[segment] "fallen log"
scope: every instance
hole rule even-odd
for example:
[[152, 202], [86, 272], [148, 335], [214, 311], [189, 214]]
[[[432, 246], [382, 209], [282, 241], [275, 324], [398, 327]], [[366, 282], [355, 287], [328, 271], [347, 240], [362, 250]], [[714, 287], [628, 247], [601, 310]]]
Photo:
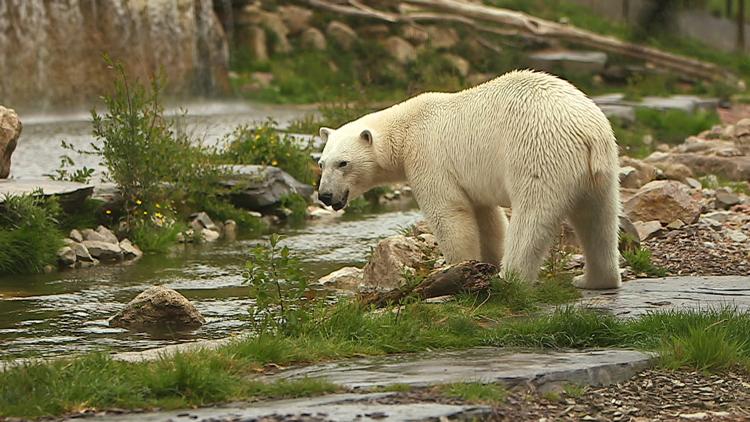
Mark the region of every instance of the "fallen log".
[[461, 263], [442, 268], [434, 271], [423, 280], [414, 286], [405, 286], [385, 292], [369, 292], [360, 295], [359, 302], [365, 305], [380, 308], [400, 303], [405, 299], [410, 298], [421, 300], [440, 296], [453, 295], [464, 292], [469, 293], [476, 293], [490, 290], [491, 281], [498, 273], [498, 268], [491, 264], [474, 261], [467, 261]]
[[[418, 21], [448, 21], [469, 26], [474, 29], [485, 32], [508, 33], [508, 27], [518, 32], [513, 35], [566, 41], [624, 56], [646, 61], [657, 67], [675, 72], [685, 76], [706, 80], [735, 84], [738, 80], [736, 75], [714, 64], [649, 47], [624, 41], [614, 37], [602, 35], [573, 26], [542, 19], [522, 12], [458, 0], [403, 0], [399, 3], [391, 1], [377, 3], [396, 4], [398, 12], [387, 12], [365, 5], [361, 0], [351, 0], [347, 3], [327, 0], [305, 0], [311, 6], [346, 15], [380, 20], [392, 23], [414, 23]], [[486, 25], [488, 22], [506, 27], [502, 29]], [[416, 10], [408, 5], [420, 6], [420, 10]]]

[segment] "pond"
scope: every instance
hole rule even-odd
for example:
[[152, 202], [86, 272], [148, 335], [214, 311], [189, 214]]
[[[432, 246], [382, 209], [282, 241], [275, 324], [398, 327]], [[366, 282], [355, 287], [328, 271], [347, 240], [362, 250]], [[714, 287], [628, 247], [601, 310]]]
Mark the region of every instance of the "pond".
[[[55, 356], [99, 350], [118, 351], [142, 350], [186, 341], [227, 337], [248, 328], [247, 312], [253, 301], [248, 296], [249, 288], [243, 282], [242, 271], [250, 249], [260, 239], [241, 238], [237, 241], [202, 245], [179, 245], [166, 255], [145, 257], [138, 262], [43, 274], [0, 277], [0, 358], [7, 359], [32, 356]], [[414, 223], [421, 218], [418, 210], [409, 206], [376, 214], [311, 221], [303, 227], [282, 229], [286, 244], [303, 259], [305, 269], [319, 276], [347, 265], [362, 265], [378, 240]], [[152, 285], [162, 285], [178, 290], [194, 303], [207, 319], [207, 324], [194, 332], [169, 335], [137, 333], [107, 326], [107, 319], [143, 290]], [[65, 119], [39, 119], [26, 124], [17, 154], [13, 157], [13, 173], [15, 177], [39, 177], [56, 169], [60, 138], [64, 138], [82, 147], [91, 141], [90, 126], [85, 120]], [[239, 124], [256, 121], [270, 114], [283, 122], [299, 110], [243, 107], [219, 104], [213, 107], [216, 112], [188, 116], [189, 129], [214, 142]]]

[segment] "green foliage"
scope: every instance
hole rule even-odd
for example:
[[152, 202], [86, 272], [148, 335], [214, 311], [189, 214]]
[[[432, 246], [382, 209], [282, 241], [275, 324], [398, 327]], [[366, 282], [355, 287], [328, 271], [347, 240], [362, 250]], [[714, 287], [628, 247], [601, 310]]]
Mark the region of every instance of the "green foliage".
[[313, 311], [316, 304], [314, 297], [308, 293], [308, 275], [302, 269], [298, 259], [290, 255], [288, 247], [279, 245], [281, 237], [275, 233], [270, 236], [268, 246], [259, 245], [252, 250], [250, 258], [246, 264], [246, 281], [251, 287], [251, 295], [255, 300], [255, 306], [249, 311], [257, 331], [260, 335], [277, 332], [288, 333], [297, 331], [315, 315]]
[[87, 198], [83, 202], [80, 207], [72, 212], [61, 212], [58, 218], [59, 228], [65, 232], [68, 232], [73, 229], [82, 229], [95, 227], [101, 224], [107, 223], [103, 208], [104, 201], [91, 198]]
[[630, 267], [637, 273], [645, 273], [650, 276], [655, 277], [663, 277], [667, 275], [666, 269], [654, 265], [651, 259], [651, 253], [648, 249], [640, 248], [633, 251], [624, 251], [623, 256]]
[[262, 219], [251, 214], [247, 211], [240, 209], [225, 201], [214, 198], [211, 198], [204, 201], [202, 205], [202, 209], [213, 218], [223, 222], [227, 220], [234, 220], [242, 231], [251, 234], [262, 234], [268, 227]]
[[727, 331], [710, 327], [695, 327], [688, 329], [688, 333], [683, 333], [665, 340], [661, 353], [662, 364], [669, 368], [676, 369], [685, 367], [703, 371], [717, 371], [731, 368], [749, 362], [747, 356], [743, 357], [743, 350], [748, 342], [747, 338], [739, 339], [730, 337]]
[[488, 384], [467, 382], [465, 383], [460, 383], [444, 384], [437, 387], [437, 390], [443, 395], [448, 397], [457, 398], [470, 403], [475, 403], [486, 404], [496, 406], [501, 405], [505, 400], [508, 394], [507, 390], [503, 385], [497, 384]]
[[186, 230], [186, 226], [167, 218], [155, 221], [149, 218], [138, 218], [132, 223], [131, 234], [133, 242], [145, 253], [166, 253], [171, 246], [175, 244], [180, 233]]
[[[86, 184], [90, 183], [94, 173], [94, 170], [85, 166], [81, 168], [75, 168], [75, 163], [69, 155], [62, 155], [60, 158], [60, 163], [54, 174], [47, 175], [51, 180], [65, 181], [69, 181]], [[68, 150], [79, 153], [84, 153], [86, 152], [76, 150], [72, 144], [68, 143], [63, 140], [61, 143], [62, 148]]]
[[705, 130], [709, 129], [713, 126], [720, 123], [718, 116], [714, 111], [697, 111], [693, 113], [689, 113], [679, 110], [659, 110], [644, 108], [638, 108], [636, 111], [636, 118], [639, 123], [648, 128], [656, 140], [660, 142], [673, 143], [681, 143], [689, 136], [697, 134]]
[[280, 167], [300, 182], [308, 184], [314, 184], [316, 178], [315, 167], [310, 155], [312, 151], [311, 146], [291, 136], [280, 133], [277, 129], [276, 123], [270, 119], [255, 127], [241, 126], [228, 136], [228, 145], [221, 155], [223, 159], [235, 164], [251, 164]]
[[289, 210], [291, 213], [286, 216], [288, 222], [289, 222], [293, 225], [299, 225], [304, 223], [307, 213], [307, 202], [304, 197], [296, 193], [292, 193], [283, 196], [280, 201], [280, 206]]
[[56, 262], [57, 250], [63, 246], [63, 237], [58, 228], [58, 218], [61, 213], [59, 205], [55, 199], [43, 199], [39, 191], [31, 195], [19, 196], [5, 196], [4, 202], [0, 207], [0, 274], [14, 274], [34, 272], [42, 272], [45, 266]]
[[100, 156], [107, 170], [106, 177], [116, 183], [125, 200], [126, 219], [141, 211], [135, 205], [138, 200], [150, 204], [171, 202], [178, 203], [200, 204], [206, 197], [212, 195], [221, 173], [212, 161], [213, 156], [210, 151], [194, 142], [187, 134], [179, 133], [172, 120], [165, 118], [160, 96], [164, 82], [158, 78], [153, 78], [148, 87], [129, 80], [121, 64], [111, 64], [116, 76], [113, 93], [103, 97], [107, 111], [103, 115], [92, 109], [93, 134], [102, 144], [92, 144], [93, 153]]

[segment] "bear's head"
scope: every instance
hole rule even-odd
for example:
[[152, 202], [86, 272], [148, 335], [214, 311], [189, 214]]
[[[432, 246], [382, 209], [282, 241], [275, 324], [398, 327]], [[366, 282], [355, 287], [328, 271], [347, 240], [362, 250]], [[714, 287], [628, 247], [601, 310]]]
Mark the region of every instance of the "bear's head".
[[383, 182], [382, 177], [384, 170], [378, 161], [377, 143], [378, 131], [373, 127], [365, 124], [363, 118], [345, 125], [336, 130], [324, 127], [320, 129], [320, 136], [326, 142], [319, 163], [322, 173], [319, 188], [319, 198], [322, 203], [333, 207], [336, 211], [344, 208], [350, 200], [355, 198], [372, 188]]

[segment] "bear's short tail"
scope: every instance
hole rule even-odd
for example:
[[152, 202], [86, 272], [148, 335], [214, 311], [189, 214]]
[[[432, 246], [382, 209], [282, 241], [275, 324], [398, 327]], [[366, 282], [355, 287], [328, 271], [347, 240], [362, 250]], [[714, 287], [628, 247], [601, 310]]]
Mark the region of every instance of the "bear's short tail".
[[607, 139], [599, 139], [587, 144], [588, 152], [588, 170], [590, 179], [593, 186], [601, 188], [611, 186], [612, 183], [617, 183], [618, 171], [619, 164], [616, 143], [613, 135]]

